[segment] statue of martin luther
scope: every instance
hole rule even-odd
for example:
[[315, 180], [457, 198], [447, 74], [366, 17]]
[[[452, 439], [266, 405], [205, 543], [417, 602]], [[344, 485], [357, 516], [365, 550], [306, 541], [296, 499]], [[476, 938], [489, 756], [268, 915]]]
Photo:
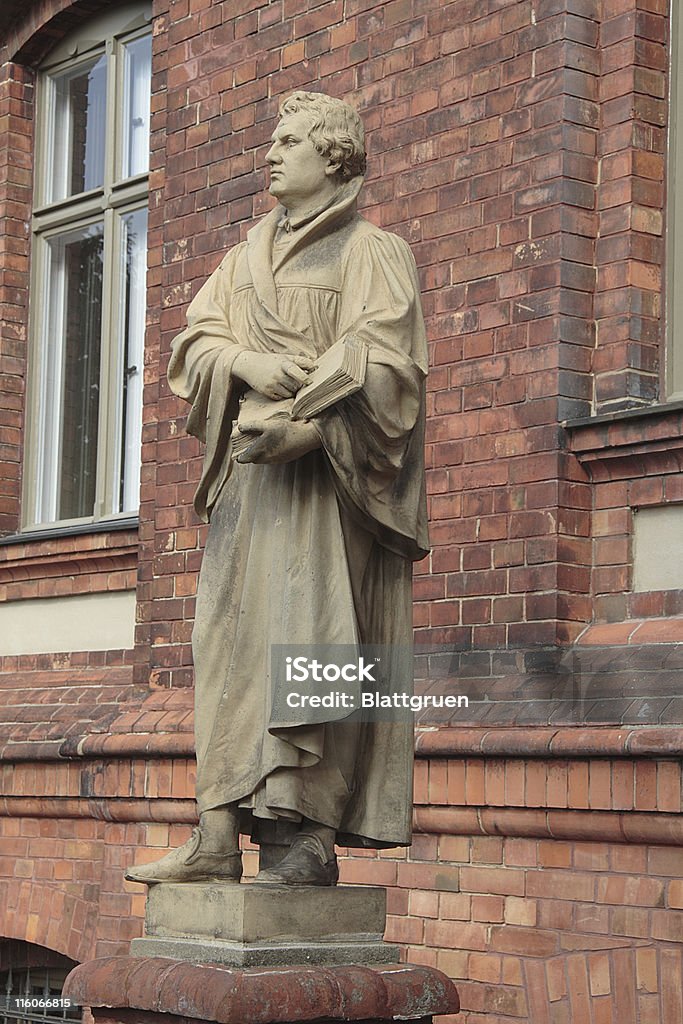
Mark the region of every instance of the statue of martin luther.
[[[334, 720], [283, 727], [270, 722], [271, 644], [410, 644], [412, 633], [411, 563], [428, 552], [423, 451], [427, 350], [414, 260], [405, 241], [362, 219], [355, 209], [365, 170], [364, 132], [358, 114], [348, 104], [321, 94], [298, 92], [284, 100], [267, 158], [271, 193], [279, 202], [222, 261], [188, 308], [188, 327], [175, 339], [168, 375], [172, 390], [191, 405], [186, 429], [205, 444], [204, 466], [194, 505], [210, 525], [200, 580], [193, 642], [196, 682], [197, 801], [201, 819], [190, 840], [155, 863], [129, 868], [127, 878], [146, 883], [241, 879], [239, 832], [247, 831], [258, 841], [285, 826], [293, 839], [283, 859], [260, 870], [257, 883], [333, 886], [338, 876], [334, 844], [382, 848], [411, 843], [413, 734], [405, 722]], [[242, 397], [248, 389], [273, 402], [288, 400], [304, 385], [321, 354], [348, 334], [369, 346], [364, 387], [307, 421], [279, 415], [255, 425], [240, 418], [239, 429], [254, 437], [248, 449], [234, 462], [230, 448]]]

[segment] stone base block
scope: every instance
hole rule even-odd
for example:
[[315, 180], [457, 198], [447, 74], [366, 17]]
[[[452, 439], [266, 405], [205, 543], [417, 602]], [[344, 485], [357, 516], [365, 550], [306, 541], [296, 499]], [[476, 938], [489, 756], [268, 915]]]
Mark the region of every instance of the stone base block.
[[399, 947], [383, 943], [386, 909], [386, 891], [378, 887], [288, 887], [215, 883], [168, 883], [149, 886], [146, 908], [146, 937], [132, 941], [131, 955], [141, 957], [165, 957], [187, 960], [192, 963], [213, 963], [236, 967], [312, 964], [327, 965], [396, 963], [399, 959]]
[[330, 941], [381, 941], [385, 929], [386, 893], [383, 888], [359, 886], [314, 887], [271, 886], [251, 884], [209, 883], [167, 883], [149, 886], [146, 907], [146, 936], [151, 937], [170, 937], [219, 940], [240, 943]]
[[62, 994], [76, 1004], [91, 1007], [97, 1024], [177, 1024], [179, 1018], [224, 1024], [297, 1024], [304, 1021], [365, 1022], [412, 1021], [416, 1024], [430, 1024], [433, 1015], [454, 1014], [459, 1010], [458, 994], [452, 982], [440, 971], [426, 967], [407, 965], [325, 967], [317, 966], [241, 969], [192, 964], [163, 958], [113, 957], [87, 962], [75, 968], [67, 978]]

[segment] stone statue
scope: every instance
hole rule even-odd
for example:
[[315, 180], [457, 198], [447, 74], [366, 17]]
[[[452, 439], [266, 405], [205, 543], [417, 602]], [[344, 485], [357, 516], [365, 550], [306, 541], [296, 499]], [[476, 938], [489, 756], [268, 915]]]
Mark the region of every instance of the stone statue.
[[[348, 104], [321, 94], [297, 92], [283, 102], [266, 160], [270, 171], [270, 192], [279, 202], [223, 260], [188, 308], [188, 328], [175, 339], [168, 374], [171, 389], [191, 405], [186, 429], [205, 443], [205, 459], [194, 507], [210, 525], [200, 580], [193, 643], [196, 680], [197, 801], [201, 821], [188, 842], [156, 863], [130, 868], [127, 878], [149, 884], [164, 881], [240, 881], [239, 832], [247, 832], [271, 850], [286, 836], [280, 861], [261, 862], [257, 883], [334, 886], [338, 876], [334, 844], [382, 848], [411, 843], [413, 734], [406, 722], [335, 720], [280, 728], [269, 721], [270, 652], [272, 644], [410, 644], [412, 629], [411, 562], [426, 555], [427, 539], [423, 457], [427, 349], [414, 260], [405, 242], [365, 221], [355, 209], [365, 170], [364, 133], [359, 116]], [[318, 357], [337, 341], [351, 334], [368, 344], [366, 381], [361, 389], [307, 421], [280, 416], [253, 426], [240, 424], [255, 440], [236, 462], [231, 457], [231, 435], [247, 388], [274, 402], [292, 397], [308, 379]]]

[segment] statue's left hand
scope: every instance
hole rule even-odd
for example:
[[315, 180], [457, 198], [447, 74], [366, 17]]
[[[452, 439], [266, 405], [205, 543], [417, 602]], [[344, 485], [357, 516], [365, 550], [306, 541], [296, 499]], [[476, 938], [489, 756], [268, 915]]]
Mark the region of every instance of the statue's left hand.
[[321, 446], [320, 438], [314, 426], [309, 421], [295, 421], [285, 417], [278, 416], [252, 427], [248, 422], [239, 424], [240, 432], [254, 435], [254, 441], [249, 447], [236, 461], [240, 463], [273, 464], [290, 462]]

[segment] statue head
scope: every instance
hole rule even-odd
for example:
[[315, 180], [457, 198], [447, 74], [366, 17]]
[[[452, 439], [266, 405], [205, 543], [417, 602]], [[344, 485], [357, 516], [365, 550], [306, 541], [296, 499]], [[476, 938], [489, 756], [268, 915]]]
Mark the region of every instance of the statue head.
[[281, 119], [300, 112], [305, 113], [310, 119], [309, 139], [317, 151], [324, 157], [339, 163], [338, 179], [345, 181], [364, 174], [366, 169], [365, 139], [363, 126], [357, 111], [344, 101], [320, 93], [297, 91], [282, 101], [279, 110]]

